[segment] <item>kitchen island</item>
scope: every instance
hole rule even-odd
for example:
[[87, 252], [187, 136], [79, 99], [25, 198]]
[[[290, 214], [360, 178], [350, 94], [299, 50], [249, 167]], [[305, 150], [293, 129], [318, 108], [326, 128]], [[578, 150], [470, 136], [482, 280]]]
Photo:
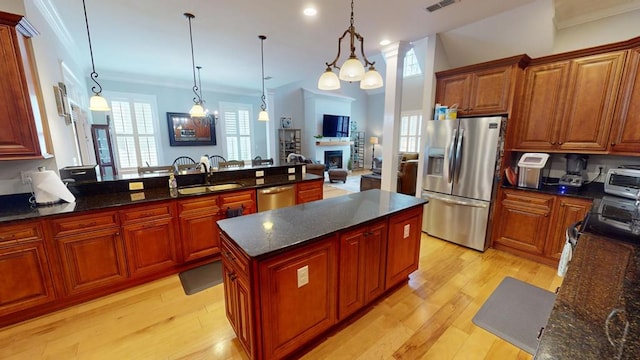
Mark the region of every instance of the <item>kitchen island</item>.
[[227, 316], [247, 354], [253, 359], [271, 359], [288, 357], [301, 351], [351, 317], [363, 311], [376, 300], [406, 281], [410, 273], [417, 270], [423, 206], [427, 201], [415, 197], [373, 189], [358, 193], [261, 213], [217, 221], [220, 231]]

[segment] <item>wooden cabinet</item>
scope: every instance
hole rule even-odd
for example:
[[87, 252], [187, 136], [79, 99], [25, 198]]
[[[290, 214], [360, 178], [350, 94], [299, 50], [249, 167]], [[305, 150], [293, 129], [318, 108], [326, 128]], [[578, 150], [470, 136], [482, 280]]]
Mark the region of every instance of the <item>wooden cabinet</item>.
[[227, 218], [227, 211], [232, 211], [236, 209], [241, 207], [243, 215], [254, 213], [257, 211], [256, 200], [256, 190], [244, 190], [242, 191], [236, 191], [229, 193], [224, 193], [219, 196], [219, 202], [221, 210], [221, 215]]
[[0, 272], [1, 276], [0, 285], [0, 317], [14, 312], [39, 306], [55, 301], [56, 296], [50, 271], [48, 259], [45, 248], [41, 223], [36, 221], [21, 223], [15, 225], [3, 226], [0, 230]]
[[178, 202], [178, 208], [183, 262], [187, 262], [207, 256], [218, 254], [220, 252], [219, 241], [219, 232], [215, 221], [225, 218], [221, 214], [221, 209], [218, 204], [219, 195], [211, 195], [209, 196], [201, 196], [190, 199], [182, 200]]
[[296, 204], [300, 204], [323, 199], [323, 179], [316, 180], [300, 182], [296, 184]]
[[173, 216], [175, 212], [173, 202], [165, 202], [160, 204], [145, 206], [141, 206], [120, 211], [120, 216], [123, 224], [122, 228], [126, 249], [128, 268], [131, 277], [137, 277], [156, 274], [164, 270], [172, 268], [178, 264], [178, 247]]
[[502, 189], [499, 201], [494, 229], [493, 247], [510, 252], [553, 266], [557, 266], [564, 244], [566, 228], [573, 223], [584, 218], [591, 205], [591, 200], [575, 198], [559, 195], [544, 194], [531, 191], [520, 190]]
[[511, 109], [513, 95], [517, 79], [528, 59], [527, 55], [522, 55], [513, 57], [436, 73], [437, 82], [436, 87], [436, 102], [449, 107], [458, 103], [458, 116], [497, 114], [507, 114]]
[[327, 238], [271, 258], [259, 264], [260, 306], [263, 349], [263, 358], [284, 358], [331, 327], [336, 323], [337, 283], [337, 255], [335, 235]]
[[614, 122], [611, 129], [609, 151], [614, 154], [637, 155], [640, 151], [640, 74], [639, 70], [640, 58], [640, 48], [635, 48], [629, 51], [624, 73], [623, 85], [617, 99], [617, 104], [614, 118]]
[[385, 289], [389, 289], [407, 280], [409, 274], [418, 269], [423, 207], [422, 206], [402, 212], [389, 218], [386, 269]]
[[608, 146], [609, 133], [613, 120], [616, 97], [621, 81], [626, 50], [581, 57], [575, 59], [532, 65], [525, 70], [525, 79], [522, 91], [522, 102], [518, 108], [516, 138], [514, 142], [514, 149], [525, 151], [555, 151], [559, 152], [574, 151], [605, 152]]
[[0, 80], [0, 126], [3, 130], [0, 134], [0, 160], [18, 160], [42, 158], [41, 150], [36, 121], [41, 122], [39, 106], [40, 97], [33, 57], [29, 38], [37, 33], [33, 28], [22, 16], [6, 13], [0, 11]]
[[384, 292], [386, 251], [387, 243], [387, 230], [386, 221], [380, 221], [345, 232], [340, 235], [339, 282], [338, 318], [342, 320], [363, 307], [379, 296]]
[[122, 237], [116, 212], [107, 211], [93, 214], [72, 216], [50, 220], [50, 226], [54, 241], [57, 247], [63, 274], [62, 275], [66, 295], [74, 295], [122, 283], [128, 279], [128, 275], [124, 242]]

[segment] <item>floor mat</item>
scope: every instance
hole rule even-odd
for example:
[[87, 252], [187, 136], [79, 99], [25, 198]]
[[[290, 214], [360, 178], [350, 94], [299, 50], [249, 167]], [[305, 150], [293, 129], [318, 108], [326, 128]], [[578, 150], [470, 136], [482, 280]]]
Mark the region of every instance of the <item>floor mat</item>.
[[538, 343], [537, 337], [541, 328], [545, 326], [550, 315], [556, 296], [553, 292], [548, 291], [510, 277], [505, 277], [473, 318], [473, 323], [533, 355], [536, 350]]
[[222, 283], [222, 266], [221, 261], [215, 261], [217, 262], [210, 263], [179, 273], [179, 276], [181, 283], [186, 295], [191, 295], [198, 292], [221, 283]]

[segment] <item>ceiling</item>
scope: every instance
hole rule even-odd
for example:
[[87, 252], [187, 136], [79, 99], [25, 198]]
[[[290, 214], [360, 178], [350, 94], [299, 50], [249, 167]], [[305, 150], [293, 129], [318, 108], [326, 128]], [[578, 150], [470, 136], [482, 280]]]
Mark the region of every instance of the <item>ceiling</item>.
[[[284, 0], [268, 1], [237, 0], [231, 1], [189, 0], [112, 0], [106, 1], [86, 0], [86, 4], [96, 69], [101, 78], [130, 79], [155, 83], [171, 83], [177, 86], [189, 86], [193, 80], [189, 39], [189, 24], [184, 12], [195, 14], [192, 24], [195, 62], [202, 67], [201, 73], [204, 90], [254, 92], [261, 91], [260, 46], [259, 34], [267, 35], [264, 45], [265, 77], [272, 77], [266, 81], [266, 88], [274, 88], [303, 79], [316, 78], [325, 70], [324, 62], [331, 62], [337, 53], [337, 40], [349, 26], [350, 4], [348, 0]], [[535, 1], [531, 0], [457, 0], [451, 5], [434, 12], [424, 10], [438, 0], [368, 1], [356, 0], [354, 10], [356, 31], [363, 36], [366, 56], [377, 60], [377, 67], [384, 67], [379, 42], [384, 39], [392, 41], [414, 41], [431, 34], [448, 31]], [[59, 36], [89, 74], [90, 70], [90, 56], [81, 0], [41, 0], [48, 11], [60, 20]], [[599, 10], [592, 7], [602, 3], [638, 3], [630, 0], [554, 0], [566, 19], [586, 8], [592, 13]], [[318, 14], [313, 18], [302, 16], [302, 10], [308, 3], [317, 6]], [[342, 56], [349, 52], [346, 39], [342, 47]]]

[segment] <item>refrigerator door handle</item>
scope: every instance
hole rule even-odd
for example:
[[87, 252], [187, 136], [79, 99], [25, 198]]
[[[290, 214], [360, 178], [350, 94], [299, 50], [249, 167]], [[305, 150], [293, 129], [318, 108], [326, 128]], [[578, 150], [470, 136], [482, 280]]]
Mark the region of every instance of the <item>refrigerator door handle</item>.
[[460, 172], [461, 163], [462, 151], [464, 133], [464, 129], [460, 129], [460, 130], [456, 143], [455, 167], [455, 182], [457, 183], [459, 182]]
[[431, 194], [427, 194], [423, 193], [423, 198], [438, 200], [447, 203], [457, 205], [458, 205], [481, 208], [487, 208], [489, 204], [481, 203], [477, 203], [467, 202], [459, 200], [455, 200]]
[[447, 181], [448, 183], [452, 183], [453, 181], [454, 173], [455, 151], [456, 145], [457, 131], [458, 130], [454, 129], [450, 144], [449, 152], [448, 157], [448, 177]]

